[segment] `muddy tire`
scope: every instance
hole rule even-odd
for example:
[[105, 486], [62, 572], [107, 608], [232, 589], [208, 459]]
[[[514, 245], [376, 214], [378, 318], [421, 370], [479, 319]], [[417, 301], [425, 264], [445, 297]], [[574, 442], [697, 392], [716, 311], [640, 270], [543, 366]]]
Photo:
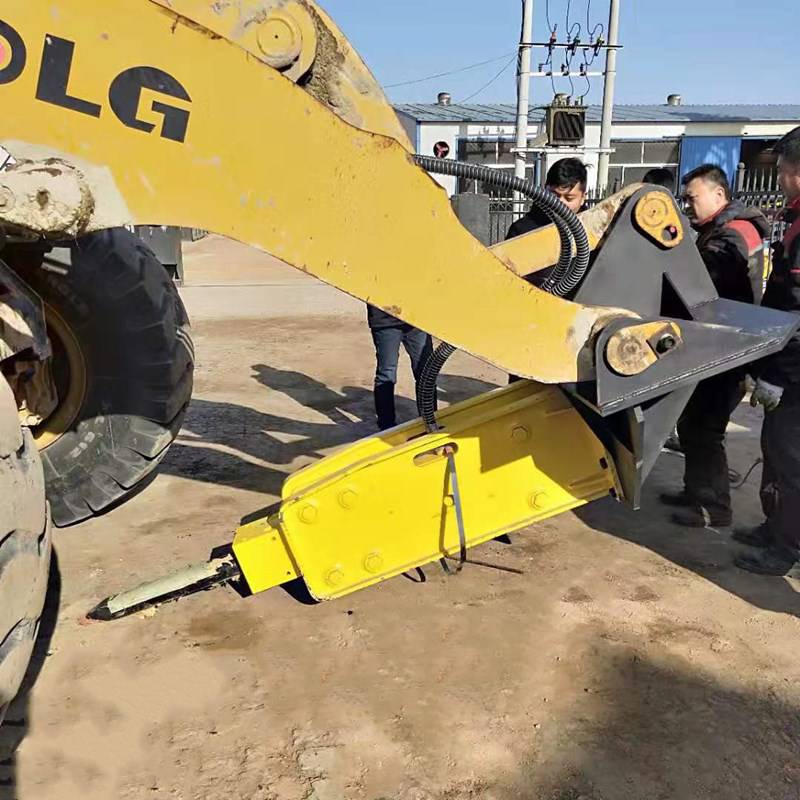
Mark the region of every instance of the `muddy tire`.
[[32, 654], [46, 595], [51, 551], [51, 529], [45, 494], [45, 483], [39, 454], [30, 431], [20, 429], [13, 395], [6, 381], [0, 375], [0, 723], [8, 705], [19, 690]]
[[193, 350], [186, 312], [172, 280], [150, 250], [135, 235], [121, 228], [85, 236], [31, 260], [30, 253], [11, 263], [43, 299], [50, 337], [56, 354], [53, 363], [61, 407], [33, 432], [42, 454], [48, 497], [55, 525], [62, 527], [84, 520], [125, 502], [152, 475], [179, 431], [192, 392]]

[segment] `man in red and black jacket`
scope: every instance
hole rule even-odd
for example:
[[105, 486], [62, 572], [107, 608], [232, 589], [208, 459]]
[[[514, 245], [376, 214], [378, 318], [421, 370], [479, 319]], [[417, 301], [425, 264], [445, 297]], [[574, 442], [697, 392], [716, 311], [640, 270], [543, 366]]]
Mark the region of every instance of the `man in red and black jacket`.
[[[761, 499], [766, 521], [755, 529], [735, 531], [734, 539], [760, 549], [757, 555], [743, 555], [735, 561], [743, 569], [766, 575], [800, 577], [800, 333], [796, 333], [782, 351], [763, 360], [751, 369], [757, 380], [750, 404], [764, 406], [765, 414], [762, 432], [763, 465]], [[783, 217], [788, 226], [783, 241], [774, 246], [773, 265], [762, 304], [767, 307], [800, 313], [800, 128], [796, 128], [777, 144], [779, 180], [788, 202]]]
[[[744, 397], [744, 371], [733, 370], [703, 381], [698, 385], [678, 423], [678, 434], [685, 457], [684, 491], [661, 494], [662, 503], [679, 508], [671, 517], [677, 524], [693, 527], [720, 527], [732, 524], [729, 472], [725, 446], [725, 433], [732, 413]], [[732, 199], [727, 177], [719, 167], [710, 164], [698, 167], [683, 178], [684, 196], [698, 236], [696, 243], [719, 297], [753, 304], [760, 299], [763, 276], [763, 256], [764, 238], [769, 234], [769, 224], [761, 212]]]

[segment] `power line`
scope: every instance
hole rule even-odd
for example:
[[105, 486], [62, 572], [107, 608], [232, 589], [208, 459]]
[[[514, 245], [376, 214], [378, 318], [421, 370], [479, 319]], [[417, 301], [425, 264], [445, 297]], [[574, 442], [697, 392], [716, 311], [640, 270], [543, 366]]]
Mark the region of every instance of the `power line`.
[[392, 84], [384, 85], [383, 88], [388, 89], [422, 83], [439, 78], [453, 75], [468, 71], [479, 67], [498, 62], [507, 57], [510, 53], [506, 53], [498, 57], [479, 62], [460, 68], [450, 71], [443, 72], [416, 79]]
[[605, 25], [601, 22], [597, 23], [593, 28], [590, 21], [592, 0], [588, 0], [587, 5], [587, 24], [586, 29], [589, 42], [597, 38], [597, 34], [598, 28], [601, 32], [598, 37], [602, 37], [605, 33]]
[[460, 101], [460, 104], [464, 104], [478, 95], [498, 80], [509, 68], [518, 57], [519, 56], [515, 53], [502, 69], [488, 82], [470, 96]]
[[546, 16], [548, 28], [551, 35], [555, 34], [557, 29], [557, 25], [554, 26], [551, 21], [550, 12], [550, 0], [546, 0]]
[[[570, 18], [571, 0], [567, 0], [566, 7], [566, 36], [568, 41], [573, 41], [576, 37], [580, 39], [582, 28], [581, 23], [576, 21], [570, 26]], [[577, 29], [577, 34], [572, 34], [576, 27]]]
[[584, 50], [584, 56], [587, 69], [592, 65], [600, 52], [597, 46], [605, 35], [605, 25], [601, 22], [596, 23], [592, 28], [590, 19], [591, 13], [592, 0], [587, 0], [587, 23], [586, 30], [589, 44], [595, 43], [595, 47], [589, 50], [592, 54], [590, 59], [586, 57], [586, 50]]
[[[551, 16], [550, 0], [545, 0], [545, 13], [550, 36], [549, 43], [542, 42], [539, 46], [547, 47], [547, 57], [540, 67], [549, 75], [552, 91], [557, 94], [556, 80], [561, 79], [569, 82], [569, 97], [576, 96], [576, 87], [572, 77], [573, 65], [576, 57], [581, 61], [579, 73], [587, 84], [580, 97], [583, 101], [592, 90], [592, 84], [588, 72], [605, 45], [604, 39], [605, 25], [601, 22], [592, 23], [592, 0], [585, 0], [586, 27], [579, 19], [580, 13], [572, 7], [579, 4], [573, 0], [565, 0], [562, 21], [566, 28], [566, 33], [563, 44], [556, 41], [557, 24]], [[560, 70], [555, 59], [563, 53]]]

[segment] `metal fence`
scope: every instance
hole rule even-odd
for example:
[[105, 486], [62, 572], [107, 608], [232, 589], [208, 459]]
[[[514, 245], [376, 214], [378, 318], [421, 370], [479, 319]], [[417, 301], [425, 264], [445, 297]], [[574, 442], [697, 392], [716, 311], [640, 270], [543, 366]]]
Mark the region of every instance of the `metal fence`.
[[735, 184], [735, 192], [740, 192], [763, 193], [779, 191], [778, 176], [777, 167], [773, 166], [765, 167], [755, 167], [747, 168], [742, 162], [737, 169]]
[[526, 204], [515, 210], [515, 204], [512, 200], [502, 199], [494, 199], [490, 201], [489, 210], [489, 220], [490, 242], [493, 245], [505, 239], [509, 228], [512, 224], [529, 210], [530, 205]]
[[[515, 203], [511, 198], [491, 198], [489, 206], [489, 220], [490, 242], [493, 245], [505, 239], [509, 228], [514, 222], [526, 214], [531, 209], [531, 203], [527, 201], [520, 203]], [[587, 194], [586, 203], [587, 207], [592, 207], [601, 201], [604, 196], [591, 192]]]

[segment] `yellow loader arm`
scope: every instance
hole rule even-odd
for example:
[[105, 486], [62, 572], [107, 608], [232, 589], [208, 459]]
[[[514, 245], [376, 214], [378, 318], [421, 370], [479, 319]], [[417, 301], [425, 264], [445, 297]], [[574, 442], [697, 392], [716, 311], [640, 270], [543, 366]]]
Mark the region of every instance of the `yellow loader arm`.
[[368, 301], [503, 369], [550, 384], [577, 380], [579, 357], [591, 364], [590, 339], [608, 318], [636, 314], [572, 304], [537, 290], [518, 278], [526, 259], [483, 248], [458, 222], [442, 189], [410, 157], [411, 144], [379, 86], [331, 20], [310, 0], [116, 0], [99, 10], [84, 0], [5, 0], [0, 13], [0, 99], [4, 108], [0, 144], [18, 158], [32, 161], [0, 179], [0, 221], [54, 236], [129, 224], [159, 224], [203, 228], [257, 247], [353, 295]]

